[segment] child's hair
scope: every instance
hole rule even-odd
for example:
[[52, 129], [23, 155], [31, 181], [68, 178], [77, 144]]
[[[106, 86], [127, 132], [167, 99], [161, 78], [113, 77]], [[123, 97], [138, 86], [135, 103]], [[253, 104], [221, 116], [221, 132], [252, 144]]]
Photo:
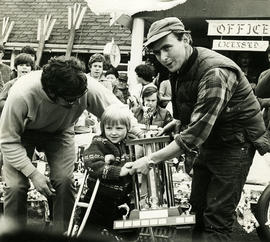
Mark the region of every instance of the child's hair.
[[101, 135], [105, 136], [105, 133], [104, 128], [105, 124], [113, 125], [120, 124], [125, 125], [127, 129], [127, 131], [129, 131], [131, 127], [130, 113], [128, 107], [124, 106], [126, 105], [113, 104], [106, 108], [101, 117], [100, 127], [101, 129]]
[[30, 54], [32, 57], [33, 55], [36, 60], [36, 52], [34, 48], [30, 46], [24, 46], [20, 51], [20, 53], [23, 53]]
[[137, 76], [143, 79], [147, 82], [149, 83], [153, 81], [154, 74], [154, 70], [153, 67], [147, 64], [142, 64], [138, 65], [135, 69], [135, 73], [137, 74]]
[[142, 93], [142, 102], [144, 106], [144, 98], [145, 98], [149, 97], [155, 93], [157, 93], [157, 103], [161, 102], [160, 101], [159, 98], [158, 91], [157, 87], [153, 86], [149, 86], [145, 88], [144, 89]]
[[91, 68], [92, 64], [95, 62], [102, 62], [104, 64], [106, 61], [104, 55], [97, 53], [95, 54], [93, 54], [90, 58], [88, 64], [89, 68]]
[[22, 53], [20, 54], [15, 57], [14, 64], [14, 65], [16, 69], [18, 65], [24, 64], [28, 64], [30, 65], [32, 70], [34, 70], [35, 66], [35, 64], [30, 54]]
[[158, 93], [158, 91], [157, 87], [153, 86], [149, 86], [145, 88], [144, 89], [142, 93], [142, 98], [148, 97], [155, 93]]
[[119, 75], [118, 71], [114, 68], [111, 68], [107, 70], [105, 74], [105, 78], [106, 77], [111, 74], [115, 76], [117, 79], [119, 76]]

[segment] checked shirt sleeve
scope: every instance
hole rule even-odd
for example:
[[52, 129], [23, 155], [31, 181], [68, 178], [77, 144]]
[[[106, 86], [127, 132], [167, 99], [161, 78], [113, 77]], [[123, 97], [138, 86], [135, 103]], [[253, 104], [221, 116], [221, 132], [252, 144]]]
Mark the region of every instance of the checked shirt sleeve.
[[196, 150], [205, 142], [209, 135], [218, 117], [222, 111], [225, 107], [232, 96], [238, 84], [238, 81], [235, 73], [230, 70], [222, 68], [214, 68], [206, 73], [203, 77], [198, 87], [198, 95], [196, 103], [192, 114], [190, 123], [186, 129], [178, 135], [175, 138], [176, 143], [183, 149], [190, 152], [191, 151]]

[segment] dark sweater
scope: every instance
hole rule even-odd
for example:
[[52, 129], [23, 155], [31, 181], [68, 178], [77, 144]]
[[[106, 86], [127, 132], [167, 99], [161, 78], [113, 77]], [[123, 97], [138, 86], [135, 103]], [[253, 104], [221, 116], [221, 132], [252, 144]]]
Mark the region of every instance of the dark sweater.
[[[99, 190], [105, 190], [103, 191], [99, 191], [100, 195], [104, 193], [104, 196], [112, 197], [117, 196], [121, 197], [127, 195], [131, 190], [131, 176], [119, 177], [122, 166], [129, 161], [129, 156], [126, 150], [125, 142], [121, 142], [118, 144], [114, 144], [107, 139], [102, 136], [95, 136], [92, 141], [91, 145], [85, 151], [83, 156], [86, 167], [89, 171], [88, 185], [90, 190], [92, 190], [97, 178], [99, 178], [101, 182]], [[110, 164], [105, 163], [105, 159], [106, 155], [112, 155], [115, 159], [110, 161]]]

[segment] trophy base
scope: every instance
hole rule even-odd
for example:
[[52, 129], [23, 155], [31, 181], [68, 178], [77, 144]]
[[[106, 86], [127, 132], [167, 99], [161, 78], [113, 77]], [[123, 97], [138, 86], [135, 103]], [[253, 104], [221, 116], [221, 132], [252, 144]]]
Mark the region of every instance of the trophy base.
[[171, 207], [169, 208], [161, 208], [155, 209], [139, 210], [135, 209], [131, 211], [129, 219], [123, 220], [114, 220], [114, 229], [126, 229], [130, 228], [153, 227], [163, 226], [182, 225], [190, 225], [195, 224], [195, 215], [189, 214], [183, 214], [180, 207]]

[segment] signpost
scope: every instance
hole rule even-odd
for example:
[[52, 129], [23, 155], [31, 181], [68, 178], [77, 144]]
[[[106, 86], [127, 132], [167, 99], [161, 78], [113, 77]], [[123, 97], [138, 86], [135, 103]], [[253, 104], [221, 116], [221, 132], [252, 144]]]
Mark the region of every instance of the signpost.
[[208, 35], [211, 36], [215, 35], [216, 36], [266, 36], [270, 36], [270, 20], [206, 20], [208, 23]]
[[69, 38], [66, 51], [66, 58], [69, 58], [71, 55], [72, 50], [75, 37], [75, 33], [77, 29], [79, 29], [81, 23], [87, 8], [86, 6], [82, 8], [81, 9], [81, 4], [75, 3], [73, 8], [73, 12], [71, 7], [68, 8], [68, 29], [70, 30], [69, 34]]
[[206, 20], [208, 23], [208, 36], [234, 36], [238, 37], [241, 36], [252, 37], [252, 39], [248, 40], [242, 40], [214, 39], [213, 42], [212, 49], [217, 50], [221, 50], [244, 51], [266, 51], [269, 45], [269, 41], [260, 40], [256, 40], [254, 37], [259, 37], [263, 38], [265, 36], [270, 36], [270, 20]]
[[54, 25], [56, 21], [56, 19], [51, 19], [51, 15], [49, 15], [45, 14], [43, 22], [40, 18], [38, 21], [38, 24], [37, 39], [39, 41], [39, 45], [37, 50], [37, 54], [36, 65], [39, 66], [43, 51], [45, 45], [45, 41], [47, 41], [48, 40]]

